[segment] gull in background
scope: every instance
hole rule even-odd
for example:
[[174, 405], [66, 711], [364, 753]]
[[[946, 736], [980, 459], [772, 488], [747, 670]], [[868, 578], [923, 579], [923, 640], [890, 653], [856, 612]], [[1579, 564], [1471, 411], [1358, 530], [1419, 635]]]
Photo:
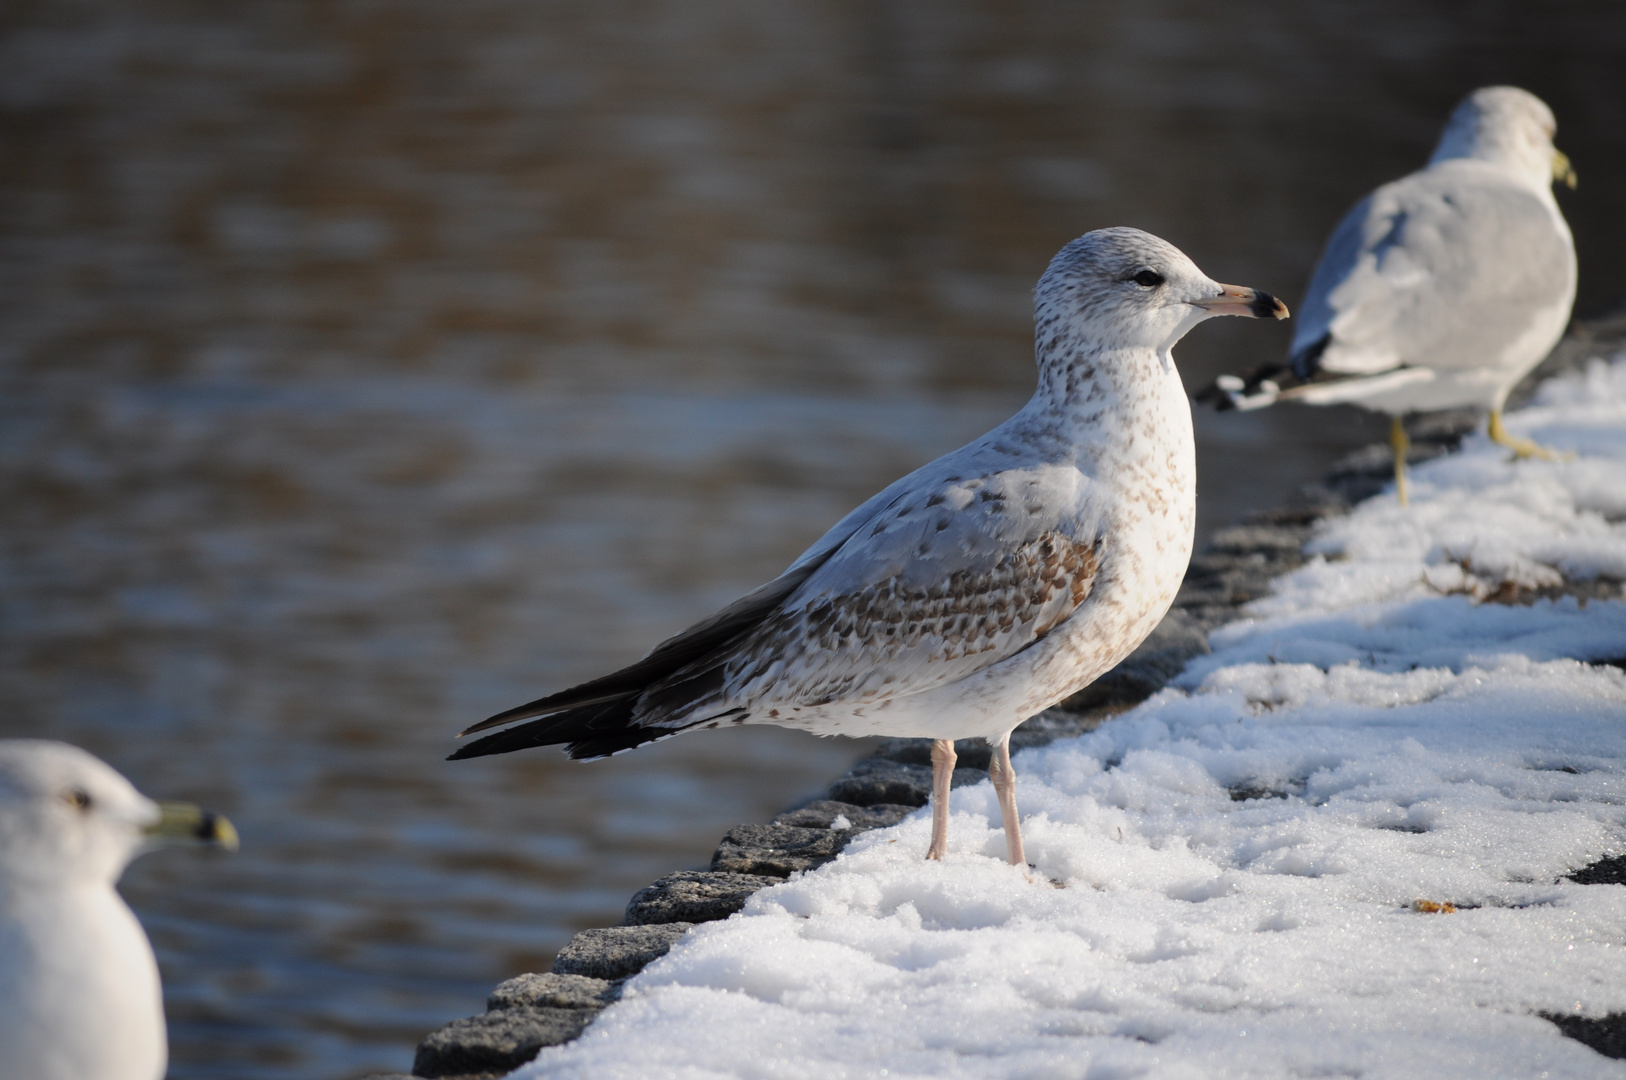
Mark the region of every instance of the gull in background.
[[1377, 189], [1355, 206], [1333, 231], [1300, 308], [1288, 365], [1270, 365], [1247, 377], [1223, 376], [1200, 397], [1224, 408], [1254, 409], [1287, 399], [1314, 405], [1351, 403], [1390, 415], [1398, 500], [1406, 503], [1405, 459], [1409, 444], [1402, 419], [1407, 413], [1462, 408], [1489, 410], [1488, 436], [1522, 458], [1558, 456], [1528, 440], [1508, 435], [1501, 411], [1511, 389], [1550, 352], [1567, 326], [1578, 280], [1573, 238], [1551, 189], [1555, 180], [1575, 187], [1575, 174], [1566, 156], [1552, 145], [1557, 123], [1547, 104], [1520, 88], [1500, 86], [1475, 90], [1453, 112], [1426, 168]]
[[1089, 233], [1060, 250], [1034, 291], [1039, 387], [1024, 408], [994, 430], [897, 481], [847, 515], [774, 580], [669, 640], [627, 668], [504, 712], [469, 728], [464, 734], [528, 720], [460, 748], [454, 760], [564, 743], [573, 758], [599, 758], [684, 731], [742, 724], [772, 724], [827, 735], [923, 737], [933, 739], [933, 830], [927, 858], [940, 859], [947, 852], [948, 796], [957, 738], [986, 738], [1011, 863], [1025, 867], [1007, 738], [1018, 724], [1086, 686], [1126, 657], [1160, 622], [1182, 582], [1194, 540], [1195, 466], [1191, 410], [1170, 350], [1196, 324], [1216, 315], [1286, 318], [1286, 307], [1267, 293], [1213, 282], [1175, 247], [1138, 229], [1112, 228]]
[[185, 803], [153, 803], [109, 766], [78, 748], [51, 741], [0, 740], [0, 1080], [163, 1080], [167, 1065], [167, 1041], [158, 970], [148, 939], [113, 885], [131, 858], [154, 845], [173, 841], [236, 848], [236, 834], [227, 820]]

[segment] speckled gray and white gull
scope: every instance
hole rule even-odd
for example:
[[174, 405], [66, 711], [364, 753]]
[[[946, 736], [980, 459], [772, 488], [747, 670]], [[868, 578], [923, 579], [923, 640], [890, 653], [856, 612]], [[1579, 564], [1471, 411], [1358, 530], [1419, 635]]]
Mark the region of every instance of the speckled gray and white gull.
[[733, 724], [773, 724], [821, 734], [910, 736], [936, 739], [935, 858], [946, 844], [946, 795], [955, 739], [980, 735], [996, 746], [991, 773], [1001, 796], [1012, 862], [1023, 863], [1006, 739], [1017, 724], [1077, 691], [1117, 664], [1155, 628], [1178, 591], [1194, 542], [1195, 464], [1190, 408], [1170, 350], [1193, 325], [1220, 314], [1284, 318], [1287, 309], [1267, 293], [1215, 283], [1174, 246], [1136, 229], [1094, 231], [1062, 248], [1035, 289], [1038, 390], [1017, 414], [985, 435], [902, 478], [851, 512], [775, 579], [620, 671], [508, 711], [470, 728], [469, 732], [531, 719], [459, 749], [455, 759], [565, 742], [573, 757], [599, 757], [682, 731]]

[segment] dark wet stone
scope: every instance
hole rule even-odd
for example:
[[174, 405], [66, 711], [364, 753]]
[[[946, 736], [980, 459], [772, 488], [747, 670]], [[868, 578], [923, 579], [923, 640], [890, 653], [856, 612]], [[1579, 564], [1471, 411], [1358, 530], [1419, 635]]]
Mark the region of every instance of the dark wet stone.
[[[880, 741], [874, 756], [908, 764], [921, 765], [930, 768], [933, 739], [891, 738]], [[991, 749], [986, 740], [979, 738], [969, 738], [955, 741], [956, 768], [974, 769], [986, 772], [991, 762]]]
[[[887, 803], [918, 807], [928, 804], [931, 788], [931, 770], [929, 766], [913, 765], [880, 758], [870, 758], [860, 762], [830, 789], [831, 799], [867, 806]], [[987, 778], [983, 770], [956, 768], [951, 783], [953, 787], [978, 783]]]
[[488, 1011], [519, 1007], [600, 1009], [619, 997], [620, 985], [608, 980], [577, 975], [549, 973], [527, 973], [507, 980], [497, 986], [487, 1000]]
[[664, 955], [692, 924], [680, 922], [659, 925], [629, 926], [585, 930], [577, 933], [558, 955], [553, 966], [553, 973], [579, 975], [608, 980], [624, 979], [640, 971], [651, 962]]
[[1206, 547], [1207, 551], [1218, 554], [1246, 555], [1261, 554], [1276, 561], [1302, 562], [1301, 550], [1308, 537], [1308, 530], [1302, 527], [1271, 523], [1248, 523], [1217, 530]]
[[1137, 704], [1162, 689], [1194, 657], [1208, 653], [1207, 625], [1192, 613], [1177, 607], [1171, 610], [1148, 638], [1121, 663], [1064, 703], [1062, 707], [1073, 710]]
[[1288, 568], [1269, 560], [1264, 553], [1219, 553], [1205, 552], [1192, 558], [1187, 575], [1175, 602], [1175, 610], [1186, 614], [1205, 630], [1235, 617], [1234, 608], [1269, 594], [1273, 578]]
[[1286, 799], [1290, 793], [1283, 789], [1252, 785], [1242, 785], [1228, 789], [1229, 796], [1232, 801], [1245, 801], [1267, 799]]
[[1617, 856], [1608, 856], [1579, 869], [1566, 876], [1572, 881], [1585, 885], [1610, 884], [1626, 884], [1626, 854]]
[[831, 861], [855, 834], [852, 830], [814, 829], [780, 825], [747, 825], [734, 826], [724, 837], [713, 857], [712, 868], [717, 871], [784, 878], [798, 871], [810, 869]]
[[576, 1038], [598, 1013], [595, 1009], [521, 1007], [490, 1012], [480, 1016], [452, 1022], [427, 1036], [418, 1046], [413, 1065], [414, 1076], [433, 1078], [466, 1076], [470, 1074], [504, 1074], [532, 1060], [543, 1047], [562, 1044]]
[[624, 921], [627, 925], [669, 924], [678, 922], [697, 923], [724, 919], [741, 910], [750, 896], [762, 888], [779, 882], [780, 876], [716, 871], [681, 871], [662, 878], [641, 890], [633, 896], [626, 910]]
[[1562, 1034], [1589, 1047], [1605, 1057], [1617, 1059], [1626, 1058], [1626, 1013], [1613, 1013], [1600, 1018], [1595, 1018], [1542, 1012], [1537, 1014], [1557, 1026]]
[[832, 800], [817, 800], [802, 807], [780, 814], [773, 819], [772, 824], [819, 829], [829, 829], [838, 816], [847, 818], [851, 829], [854, 833], [894, 825], [915, 811], [916, 807], [907, 805], [883, 804], [864, 806]]
[[1013, 731], [1010, 742], [1012, 754], [1024, 749], [1047, 745], [1060, 739], [1072, 738], [1094, 730], [1107, 720], [1126, 710], [1127, 706], [1115, 705], [1096, 707], [1072, 708], [1065, 703], [1032, 718]]

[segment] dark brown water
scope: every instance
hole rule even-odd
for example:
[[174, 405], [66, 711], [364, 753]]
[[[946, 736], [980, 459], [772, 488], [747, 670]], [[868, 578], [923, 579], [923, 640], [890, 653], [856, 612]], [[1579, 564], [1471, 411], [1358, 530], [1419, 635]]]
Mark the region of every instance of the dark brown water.
[[[547, 754], [446, 765], [450, 734], [474, 718], [617, 664], [773, 574], [849, 507], [898, 475], [1003, 419], [1032, 388], [1028, 292], [1055, 248], [1090, 227], [1137, 224], [1178, 243], [1215, 277], [1296, 296], [1331, 224], [1365, 190], [1421, 163], [1450, 104], [1474, 85], [1515, 81], [1552, 102], [1583, 186], [1563, 199], [1582, 254], [1582, 312], [1623, 298], [1626, 10], [1612, 2], [1562, 4], [860, 3], [206, 2], [19, 0], [0, 13], [0, 735], [66, 738], [100, 753], [154, 795], [197, 798], [234, 816], [245, 850], [228, 861], [168, 853], [138, 863], [124, 885], [160, 949], [178, 1077], [333, 1079], [404, 1066], [424, 1030], [474, 1010], [499, 978], [544, 965], [574, 929], [616, 921], [629, 892], [666, 870], [701, 864], [728, 823], [761, 819], [821, 786], [863, 748], [765, 729], [686, 738], [588, 767]], [[1198, 419], [1203, 529], [1275, 501], [1383, 425], [1355, 412], [1283, 411]], [[1200, 328], [1178, 350], [1190, 384], [1282, 352], [1289, 328], [1228, 320]]]

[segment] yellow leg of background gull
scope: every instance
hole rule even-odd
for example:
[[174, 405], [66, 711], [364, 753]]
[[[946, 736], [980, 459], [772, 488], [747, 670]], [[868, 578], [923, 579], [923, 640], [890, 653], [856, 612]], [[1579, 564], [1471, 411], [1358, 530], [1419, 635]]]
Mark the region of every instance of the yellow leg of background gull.
[[1573, 454], [1552, 450], [1542, 446], [1529, 439], [1510, 435], [1503, 426], [1501, 410], [1493, 410], [1490, 414], [1487, 435], [1495, 442], [1511, 449], [1519, 460], [1533, 457], [1551, 461], [1566, 461], [1575, 459]]
[[1020, 831], [1015, 796], [1015, 777], [1011, 764], [1008, 746], [1009, 733], [994, 748], [989, 773], [999, 801], [1007, 841], [1009, 860], [1012, 865], [1026, 867], [1027, 863]]
[[957, 757], [952, 740], [940, 739], [933, 742], [931, 756], [933, 771], [933, 788], [932, 795], [933, 825], [931, 842], [926, 857], [930, 860], [941, 860], [946, 852], [949, 815], [949, 797], [953, 773]]
[[1394, 461], [1395, 480], [1399, 505], [1403, 507], [1408, 504], [1408, 495], [1406, 473], [1406, 462], [1410, 444], [1400, 415], [1392, 416], [1390, 438]]

